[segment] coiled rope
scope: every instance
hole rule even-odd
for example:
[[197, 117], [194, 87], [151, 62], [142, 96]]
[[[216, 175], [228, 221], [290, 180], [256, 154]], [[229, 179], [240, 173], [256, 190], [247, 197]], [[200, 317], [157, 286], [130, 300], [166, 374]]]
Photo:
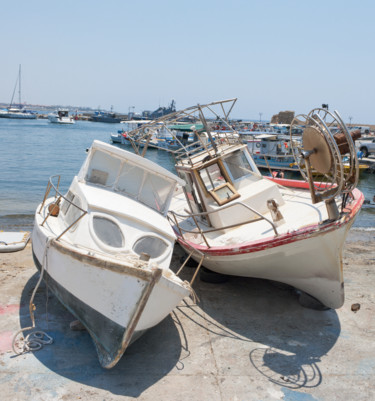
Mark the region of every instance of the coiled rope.
[[51, 242], [52, 238], [47, 240], [42, 262], [41, 270], [39, 279], [34, 289], [29, 303], [29, 307], [30, 317], [32, 322], [32, 326], [22, 329], [21, 329], [14, 335], [12, 343], [12, 348], [15, 354], [20, 355], [27, 352], [32, 351], [36, 351], [40, 349], [45, 345], [53, 343], [53, 338], [46, 333], [42, 331], [36, 330], [30, 333], [26, 337], [16, 340], [20, 333], [22, 333], [26, 331], [35, 329], [35, 319], [34, 312], [36, 309], [34, 302], [34, 298], [42, 280], [43, 276], [45, 270], [48, 271], [48, 265], [47, 252]]

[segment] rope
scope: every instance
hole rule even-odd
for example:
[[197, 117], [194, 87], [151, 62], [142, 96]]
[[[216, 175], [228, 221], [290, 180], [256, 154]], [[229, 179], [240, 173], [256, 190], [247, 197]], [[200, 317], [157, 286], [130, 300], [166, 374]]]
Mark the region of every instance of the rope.
[[[29, 303], [29, 307], [30, 317], [32, 322], [32, 326], [17, 331], [13, 338], [12, 344], [12, 348], [15, 354], [20, 355], [27, 352], [32, 351], [36, 351], [42, 348], [44, 345], [53, 343], [53, 338], [46, 333], [45, 332], [36, 330], [30, 333], [26, 337], [16, 340], [20, 333], [26, 331], [35, 329], [35, 321], [34, 312], [36, 309], [35, 304], [33, 303], [35, 295], [39, 287], [43, 277], [44, 271], [48, 269], [48, 264], [47, 253], [52, 237], [47, 240], [46, 246], [43, 257], [42, 262], [41, 270], [39, 279], [34, 289]], [[16, 343], [18, 348], [16, 348]]]
[[189, 296], [191, 300], [192, 300], [194, 304], [196, 304], [200, 302], [200, 300], [195, 290], [191, 287], [189, 282], [186, 279], [183, 283], [187, 286], [189, 286], [189, 290], [190, 292]]

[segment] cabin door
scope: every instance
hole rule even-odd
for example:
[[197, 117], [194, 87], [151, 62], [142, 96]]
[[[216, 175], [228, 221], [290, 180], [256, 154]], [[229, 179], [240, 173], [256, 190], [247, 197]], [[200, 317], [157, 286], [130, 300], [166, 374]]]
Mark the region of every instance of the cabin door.
[[[199, 194], [197, 190], [197, 186], [193, 180], [191, 172], [181, 171], [177, 171], [180, 177], [185, 180], [186, 184], [184, 188], [185, 195], [190, 209], [191, 213], [196, 214], [203, 213], [204, 211], [202, 204], [200, 201]], [[206, 222], [207, 220], [205, 216], [197, 216], [197, 220], [201, 221]]]

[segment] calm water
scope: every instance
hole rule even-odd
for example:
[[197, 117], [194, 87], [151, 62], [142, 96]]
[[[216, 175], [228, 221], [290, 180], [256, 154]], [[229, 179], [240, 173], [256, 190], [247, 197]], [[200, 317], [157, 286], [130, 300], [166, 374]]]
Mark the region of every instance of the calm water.
[[[67, 126], [49, 123], [48, 120], [26, 120], [22, 121], [0, 118], [0, 229], [11, 231], [32, 229], [34, 212], [37, 206], [42, 200], [49, 177], [57, 174], [61, 175], [61, 188], [64, 192], [69, 186], [73, 178], [78, 172], [86, 156], [86, 150], [95, 138], [110, 144], [110, 134], [122, 128], [122, 124], [111, 124], [77, 121], [76, 124]], [[356, 228], [373, 229], [375, 225], [375, 207], [365, 207], [361, 212], [355, 224]], [[147, 153], [147, 157], [168, 169], [173, 171], [173, 159], [169, 153], [150, 149]], [[366, 174], [360, 179], [359, 188], [364, 192], [366, 199], [371, 199], [375, 194], [375, 174]]]

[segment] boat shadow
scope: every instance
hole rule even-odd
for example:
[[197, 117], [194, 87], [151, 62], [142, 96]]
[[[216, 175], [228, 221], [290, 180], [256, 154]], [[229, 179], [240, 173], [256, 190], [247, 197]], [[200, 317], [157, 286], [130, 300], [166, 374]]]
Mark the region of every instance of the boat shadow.
[[[226, 359], [220, 360], [224, 354], [219, 343], [227, 344], [226, 339], [230, 339], [232, 346], [225, 352], [235, 354], [236, 360], [242, 359], [238, 366], [248, 365], [248, 370], [246, 374], [253, 375], [252, 368], [271, 382], [292, 389], [318, 387], [322, 381], [322, 375], [319, 365], [321, 358], [329, 352], [337, 341], [341, 331], [341, 327], [336, 310], [319, 311], [305, 308], [299, 304], [295, 288], [266, 280], [238, 277], [230, 277], [227, 282], [218, 284], [207, 283], [197, 280], [194, 288], [200, 300], [198, 307], [193, 307], [188, 303], [177, 308], [186, 317], [210, 332], [211, 340], [217, 349], [218, 365], [229, 363]], [[249, 344], [244, 347], [250, 351], [243, 355], [243, 341]], [[237, 367], [232, 365], [231, 371]]]
[[[87, 331], [72, 331], [69, 323], [75, 319], [60, 303], [42, 282], [34, 301], [36, 308], [35, 318], [38, 330], [42, 330], [54, 338], [54, 343], [34, 352], [34, 356], [49, 369], [55, 373], [70, 380], [119, 395], [136, 397], [166, 376], [174, 369], [183, 370], [186, 363], [190, 364], [195, 353], [201, 351], [190, 341], [200, 329], [202, 335], [209, 333], [215, 358], [219, 366], [229, 363], [222, 355], [231, 355], [235, 357], [231, 371], [241, 369], [241, 374], [254, 376], [254, 371], [273, 383], [293, 389], [317, 387], [322, 381], [322, 374], [319, 368], [320, 359], [334, 346], [342, 330], [335, 310], [319, 311], [304, 308], [299, 305], [295, 291], [290, 287], [258, 279], [231, 277], [227, 282], [220, 284], [206, 283], [197, 278], [193, 287], [200, 300], [196, 305], [186, 299], [161, 323], [146, 333], [128, 348], [119, 363], [110, 371], [100, 367], [93, 343]], [[20, 316], [20, 327], [29, 327], [28, 303], [39, 276], [37, 272], [28, 282], [22, 293]], [[191, 280], [195, 269], [186, 268], [181, 279]]]
[[[174, 368], [179, 369], [181, 353], [185, 346], [181, 341], [179, 333], [175, 323], [178, 319], [173, 313], [165, 319], [158, 325], [147, 332], [138, 340], [129, 346], [124, 355], [116, 366], [108, 371], [100, 366], [95, 348], [90, 336], [87, 331], [74, 331], [70, 329], [70, 323], [75, 320], [74, 316], [64, 307], [42, 282], [35, 296], [34, 303], [36, 307], [35, 316], [37, 330], [42, 330], [54, 339], [52, 343], [33, 353], [36, 358], [49, 369], [55, 373], [72, 381], [108, 391], [114, 394], [132, 397], [137, 397], [143, 392], [166, 375]], [[21, 295], [20, 328], [30, 327], [29, 305], [30, 299], [39, 277], [38, 272], [29, 279]]]

